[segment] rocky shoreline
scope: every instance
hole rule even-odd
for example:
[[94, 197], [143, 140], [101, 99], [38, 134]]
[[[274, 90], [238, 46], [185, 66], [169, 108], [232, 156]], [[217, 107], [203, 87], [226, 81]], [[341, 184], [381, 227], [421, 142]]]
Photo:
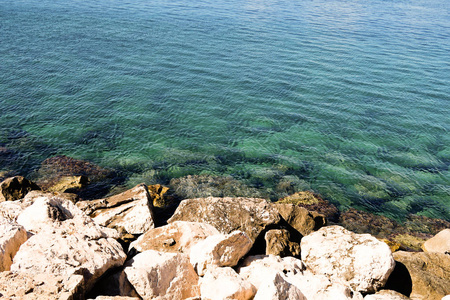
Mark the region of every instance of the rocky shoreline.
[[[296, 193], [272, 203], [260, 198], [240, 197], [206, 197], [179, 200], [165, 186], [140, 184], [129, 190], [107, 197], [92, 200], [85, 196], [103, 188], [102, 178], [111, 178], [113, 174], [92, 164], [63, 157], [56, 161], [49, 161], [45, 179], [34, 183], [20, 176], [6, 178], [0, 184], [0, 298], [5, 299], [306, 299], [440, 299], [450, 294], [450, 225], [447, 221], [411, 216], [404, 223], [352, 209], [342, 212], [318, 195], [308, 191]], [[71, 163], [72, 171], [68, 172], [63, 163]]]

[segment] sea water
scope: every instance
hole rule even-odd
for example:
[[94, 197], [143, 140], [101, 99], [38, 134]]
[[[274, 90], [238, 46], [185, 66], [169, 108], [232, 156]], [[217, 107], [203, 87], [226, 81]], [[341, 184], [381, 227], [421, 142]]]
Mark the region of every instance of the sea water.
[[413, 213], [450, 220], [450, 3], [446, 0], [130, 0], [13, 0], [0, 0], [0, 167], [0, 171], [14, 171], [26, 175], [37, 169], [44, 159], [61, 154], [121, 170], [126, 176], [125, 186], [140, 183], [168, 183], [170, 179], [189, 175], [222, 176], [240, 181], [273, 200], [296, 191], [312, 190], [341, 207], [354, 207], [398, 218]]

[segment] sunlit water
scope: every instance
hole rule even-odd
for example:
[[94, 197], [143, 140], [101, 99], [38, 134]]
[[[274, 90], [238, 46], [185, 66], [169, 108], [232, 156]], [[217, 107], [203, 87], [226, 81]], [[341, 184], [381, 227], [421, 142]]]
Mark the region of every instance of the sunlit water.
[[258, 0], [168, 0], [162, 1], [0, 0], [0, 147], [4, 148], [0, 161], [0, 171], [14, 170], [25, 175], [32, 172], [46, 158], [59, 154], [92, 161], [103, 166], [119, 169], [127, 175], [126, 185], [162, 182], [191, 174], [229, 175], [273, 199], [310, 188], [335, 203], [396, 217], [411, 213], [450, 219], [450, 5], [448, 0], [316, 0], [312, 1]]

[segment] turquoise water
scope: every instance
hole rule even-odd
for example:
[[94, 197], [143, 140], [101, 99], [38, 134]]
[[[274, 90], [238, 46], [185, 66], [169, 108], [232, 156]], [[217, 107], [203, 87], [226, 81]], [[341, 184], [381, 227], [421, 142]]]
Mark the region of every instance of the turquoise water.
[[450, 220], [450, 5], [448, 0], [325, 0], [303, 1], [266, 0], [158, 0], [154, 1], [0, 0], [0, 148], [0, 171], [14, 170], [25, 175], [38, 168], [42, 160], [57, 154], [63, 154], [121, 170], [127, 177], [125, 185], [131, 186], [142, 181], [168, 183], [170, 179], [195, 174], [230, 176], [259, 191], [268, 198], [275, 199], [296, 191], [311, 189], [343, 207], [350, 206], [399, 218], [410, 212]]

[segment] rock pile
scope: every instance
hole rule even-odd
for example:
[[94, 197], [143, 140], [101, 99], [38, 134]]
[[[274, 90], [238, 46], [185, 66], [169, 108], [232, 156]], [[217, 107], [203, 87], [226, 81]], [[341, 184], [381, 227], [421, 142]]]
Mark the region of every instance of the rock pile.
[[165, 226], [155, 227], [154, 200], [146, 185], [140, 184], [132, 189], [112, 197], [87, 201], [79, 201], [63, 193], [51, 193], [33, 190], [20, 199], [0, 202], [0, 298], [9, 299], [266, 299], [305, 299], [309, 300], [336, 299], [440, 299], [450, 293], [450, 258], [448, 254], [447, 231], [439, 235], [423, 247], [427, 252], [414, 253], [401, 251], [393, 254], [387, 244], [368, 234], [357, 234], [337, 225], [327, 226], [325, 216], [291, 204], [277, 204], [254, 198], [200, 198], [183, 200]]

